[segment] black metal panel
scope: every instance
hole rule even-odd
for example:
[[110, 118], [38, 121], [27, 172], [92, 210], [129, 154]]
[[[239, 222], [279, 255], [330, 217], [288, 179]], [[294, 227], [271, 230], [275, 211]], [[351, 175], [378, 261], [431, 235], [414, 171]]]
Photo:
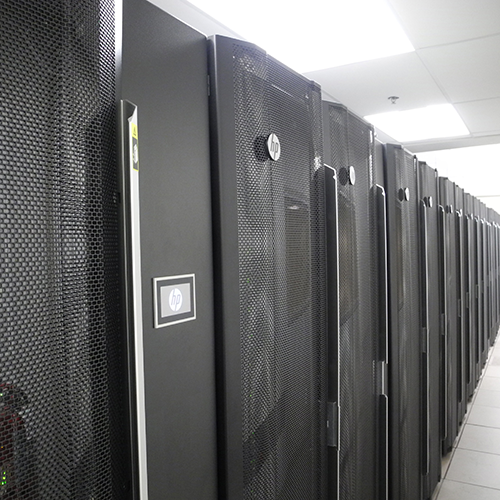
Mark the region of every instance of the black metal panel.
[[457, 388], [458, 416], [459, 424], [462, 424], [466, 411], [467, 404], [466, 387], [466, 370], [465, 353], [466, 337], [468, 337], [465, 306], [466, 300], [466, 278], [464, 238], [465, 231], [464, 200], [464, 190], [455, 184], [455, 205], [456, 251], [456, 273], [457, 295]]
[[465, 225], [464, 248], [464, 258], [466, 270], [465, 289], [465, 305], [466, 337], [465, 345], [466, 379], [467, 388], [466, 395], [469, 399], [473, 394], [478, 381], [477, 377], [475, 360], [476, 356], [477, 320], [477, 313], [475, 295], [476, 290], [475, 261], [476, 257], [474, 220], [473, 211], [473, 199], [470, 194], [465, 193], [464, 209]]
[[[338, 173], [339, 304], [340, 336], [340, 407], [339, 498], [344, 499], [371, 499], [385, 498], [385, 421], [380, 417], [382, 392], [380, 371], [385, 360], [385, 352], [381, 352], [381, 346], [385, 346], [385, 315], [380, 315], [380, 308], [384, 306], [384, 290], [381, 284], [379, 253], [379, 237], [383, 240], [384, 228], [380, 228], [378, 218], [385, 215], [377, 211], [374, 177], [374, 139], [372, 126], [355, 116], [342, 105], [324, 102], [323, 111], [325, 154], [325, 162]], [[328, 266], [333, 264], [329, 259]], [[330, 498], [335, 498], [331, 492]]]
[[500, 306], [499, 273], [500, 260], [499, 259], [499, 234], [498, 215], [494, 210], [492, 215], [493, 227], [493, 254], [494, 264], [493, 281], [494, 291], [493, 295], [494, 311], [494, 320], [493, 339], [496, 339], [500, 325]]
[[495, 258], [496, 265], [494, 279], [495, 277], [495, 297], [494, 301], [496, 306], [496, 314], [495, 327], [494, 334], [496, 339], [500, 326], [500, 228], [498, 212], [494, 214], [495, 228], [495, 246], [494, 250]]
[[494, 324], [495, 311], [494, 296], [494, 280], [493, 275], [495, 270], [495, 266], [493, 252], [494, 241], [493, 236], [492, 213], [492, 209], [487, 208], [487, 233], [488, 245], [487, 249], [488, 259], [488, 294], [489, 312], [488, 317], [489, 323], [488, 327], [489, 343], [490, 348], [493, 345], [495, 337]]
[[0, 63], [2, 70], [0, 116], [2, 151], [0, 162], [1, 235], [0, 306], [1, 312], [0, 359], [1, 498], [70, 500], [94, 498], [127, 499], [126, 485], [130, 476], [127, 447], [125, 376], [122, 372], [123, 340], [120, 326], [119, 266], [115, 118], [115, 17], [113, 1], [74, 1], [52, 0], [35, 2], [1, 2]]
[[427, 336], [427, 398], [427, 410], [424, 417], [428, 419], [424, 429], [427, 433], [422, 436], [428, 447], [427, 463], [425, 465], [427, 475], [425, 483], [424, 498], [430, 498], [436, 487], [441, 477], [441, 400], [443, 396], [440, 383], [442, 335], [439, 291], [441, 284], [441, 265], [439, 239], [438, 172], [423, 162], [418, 162], [418, 181], [420, 208], [420, 235], [421, 243], [426, 242], [421, 251], [425, 254], [421, 261], [425, 266], [422, 270], [422, 317], [421, 324]]
[[446, 453], [450, 451], [457, 436], [459, 427], [458, 404], [458, 310], [457, 283], [457, 246], [455, 186], [449, 179], [439, 177], [440, 203], [444, 211], [444, 223], [442, 239], [442, 251], [445, 257], [444, 286], [441, 292], [445, 300], [446, 328], [446, 347], [443, 360], [443, 367], [445, 372], [446, 388], [445, 408], [446, 412], [446, 436], [443, 443], [443, 451]]
[[481, 297], [481, 305], [482, 327], [480, 336], [481, 338], [481, 370], [486, 363], [489, 349], [489, 327], [488, 315], [489, 311], [488, 296], [488, 278], [487, 241], [485, 211], [486, 208], [483, 202], [478, 201], [479, 225], [479, 239], [480, 267], [480, 283], [479, 285]]
[[483, 331], [484, 327], [483, 304], [483, 295], [482, 291], [483, 281], [483, 264], [482, 241], [482, 234], [480, 218], [480, 201], [475, 197], [473, 201], [474, 209], [474, 241], [476, 258], [474, 262], [475, 268], [475, 295], [477, 316], [476, 319], [476, 330], [477, 334], [476, 341], [476, 376], [478, 381], [482, 372], [483, 363], [484, 339]]
[[[211, 177], [209, 143], [209, 118], [207, 88], [207, 41], [204, 36], [144, 0], [127, 0], [123, 5], [122, 96], [138, 106], [143, 315], [148, 483], [149, 499], [173, 498], [178, 499], [217, 499], [216, 417], [214, 345], [211, 192]], [[195, 274], [196, 319], [154, 330], [153, 278]]]
[[489, 274], [490, 297], [490, 346], [493, 345], [496, 335], [496, 330], [495, 328], [496, 324], [495, 281], [496, 264], [495, 257], [495, 237], [494, 216], [494, 212], [490, 207], [488, 210], [488, 223], [489, 245], [490, 275]]
[[424, 407], [423, 397], [425, 382], [421, 369], [423, 346], [421, 325], [420, 290], [418, 215], [419, 201], [417, 191], [416, 165], [414, 157], [399, 146], [387, 145], [385, 151], [385, 176], [388, 210], [388, 234], [390, 317], [389, 399], [390, 403], [390, 470], [391, 486], [390, 499], [422, 499], [423, 468], [422, 423]]
[[[223, 37], [215, 37], [211, 42], [211, 103], [212, 107], [217, 282], [216, 286], [221, 400], [220, 404], [222, 497], [229, 500], [238, 499], [322, 499], [326, 493], [326, 289], [324, 237], [324, 181], [323, 177], [320, 90], [318, 86], [280, 64], [253, 45]], [[274, 162], [265, 142], [273, 132], [281, 142], [281, 156]]]

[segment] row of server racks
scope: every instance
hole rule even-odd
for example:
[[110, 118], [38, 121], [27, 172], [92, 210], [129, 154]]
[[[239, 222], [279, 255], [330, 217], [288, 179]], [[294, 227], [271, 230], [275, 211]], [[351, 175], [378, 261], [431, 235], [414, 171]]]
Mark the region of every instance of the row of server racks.
[[500, 215], [401, 147], [377, 142], [373, 127], [338, 103], [322, 102], [321, 88], [248, 43], [220, 36], [207, 38], [145, 0], [56, 0], [33, 2], [2, 1], [1, 45], [0, 260], [0, 500], [184, 500], [429, 500], [441, 476], [441, 457], [451, 450], [500, 324]]

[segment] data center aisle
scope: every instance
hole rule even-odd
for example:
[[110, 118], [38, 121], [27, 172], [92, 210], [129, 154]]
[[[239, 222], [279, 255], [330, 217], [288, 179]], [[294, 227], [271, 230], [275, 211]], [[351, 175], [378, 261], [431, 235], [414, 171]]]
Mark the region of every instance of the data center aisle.
[[477, 389], [470, 404], [459, 436], [452, 451], [443, 461], [443, 478], [433, 497], [434, 500], [500, 500], [500, 343], [497, 338], [495, 345], [490, 351], [488, 361]]

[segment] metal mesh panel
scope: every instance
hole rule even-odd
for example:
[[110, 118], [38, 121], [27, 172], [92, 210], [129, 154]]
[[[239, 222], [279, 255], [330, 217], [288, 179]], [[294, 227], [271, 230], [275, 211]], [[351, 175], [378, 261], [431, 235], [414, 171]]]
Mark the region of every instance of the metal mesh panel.
[[429, 362], [429, 427], [428, 431], [429, 455], [429, 475], [427, 484], [429, 497], [432, 494], [441, 476], [440, 413], [441, 394], [440, 385], [440, 360], [441, 340], [439, 290], [440, 283], [439, 246], [438, 208], [438, 188], [436, 171], [424, 163], [419, 162], [419, 201], [424, 201], [426, 215], [426, 228], [427, 246], [426, 250], [427, 272], [427, 311], [429, 346], [428, 356]]
[[[378, 271], [376, 267], [376, 235], [372, 232], [376, 228], [371, 188], [373, 184], [373, 139], [371, 127], [347, 111], [343, 106], [330, 105], [329, 110], [329, 135], [331, 158], [326, 158], [326, 162], [338, 171], [339, 271], [340, 363], [340, 499], [376, 499], [378, 492], [377, 474], [378, 416], [375, 364], [378, 358], [378, 307], [377, 303], [378, 281]], [[354, 167], [355, 179], [354, 185], [349, 178], [349, 167]]]
[[467, 349], [469, 372], [468, 397], [471, 397], [475, 389], [478, 377], [476, 364], [477, 330], [477, 324], [476, 275], [476, 253], [475, 232], [474, 209], [473, 197], [469, 194], [465, 194], [466, 203], [465, 210], [467, 217], [467, 240], [468, 284], [467, 290], [468, 294], [469, 318], [469, 348]]
[[[396, 235], [398, 248], [397, 255], [398, 299], [397, 321], [398, 325], [398, 358], [391, 361], [398, 363], [399, 377], [399, 393], [395, 402], [397, 406], [398, 422], [393, 422], [399, 432], [399, 477], [400, 499], [418, 499], [420, 495], [420, 398], [421, 389], [420, 358], [421, 347], [420, 340], [419, 284], [418, 280], [419, 264], [419, 254], [416, 180], [414, 158], [402, 148], [394, 149], [396, 164], [395, 173], [398, 192], [394, 193], [396, 208]], [[405, 198], [405, 189], [408, 189], [409, 199]]]
[[[243, 466], [245, 499], [320, 499], [324, 488], [325, 438], [323, 429], [325, 418], [325, 311], [324, 243], [311, 239], [322, 223], [316, 198], [321, 191], [321, 133], [319, 92], [312, 90], [311, 84], [275, 62], [256, 49], [234, 45], [234, 72], [237, 187], [241, 357]], [[265, 139], [272, 131], [281, 141], [281, 158], [275, 162], [270, 160], [265, 149]]]
[[119, 320], [117, 211], [114, 200], [115, 191], [114, 72], [114, 13], [112, 1], [73, 1], [54, 0], [42, 2], [1, 2], [2, 20], [0, 28], [2, 78], [0, 84], [0, 131], [2, 138], [0, 178], [1, 313], [0, 358], [0, 468], [1, 472], [0, 495], [1, 499], [96, 499], [125, 498], [121, 489], [124, 477], [123, 419], [121, 401], [121, 360]]
[[445, 443], [445, 451], [450, 450], [458, 434], [459, 425], [458, 404], [458, 324], [457, 276], [456, 272], [458, 263], [455, 212], [456, 207], [455, 198], [455, 185], [447, 179], [440, 177], [440, 204], [445, 208], [445, 254], [447, 270], [446, 277], [446, 307], [447, 329], [447, 358], [445, 362], [447, 377], [447, 432]]
[[464, 190], [455, 185], [455, 207], [454, 212], [456, 235], [455, 233], [456, 249], [456, 272], [457, 294], [457, 365], [457, 389], [458, 415], [459, 423], [461, 423], [466, 412], [466, 405], [467, 399], [465, 394], [466, 374], [465, 349], [465, 339], [468, 335], [466, 321], [465, 310], [465, 269], [464, 226]]
[[483, 312], [482, 281], [482, 252], [481, 243], [482, 237], [480, 219], [480, 201], [475, 197], [473, 201], [474, 209], [474, 236], [475, 258], [474, 262], [475, 268], [475, 280], [476, 288], [475, 292], [476, 308], [476, 378], [479, 379], [482, 369], [482, 352]]

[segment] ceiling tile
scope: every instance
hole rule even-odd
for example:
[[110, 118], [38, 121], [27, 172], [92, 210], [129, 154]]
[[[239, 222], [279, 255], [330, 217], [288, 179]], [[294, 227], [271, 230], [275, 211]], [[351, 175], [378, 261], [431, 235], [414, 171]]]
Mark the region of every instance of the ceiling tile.
[[[318, 82], [324, 91], [345, 105], [360, 116], [364, 116], [388, 111], [412, 109], [429, 105], [447, 103], [446, 99], [415, 52], [385, 58], [307, 73], [307, 77]], [[394, 95], [400, 97], [394, 106], [387, 98]]]
[[484, 37], [500, 33], [500, 0], [420, 0], [416, 1], [400, 0], [388, 0], [400, 21], [403, 28], [416, 49], [430, 46], [453, 43], [458, 41]]
[[456, 104], [455, 107], [469, 129], [471, 133], [475, 134], [484, 133], [500, 133], [500, 98], [492, 99]]
[[430, 72], [439, 83], [443, 91], [453, 103], [500, 97], [500, 35], [491, 37], [443, 46], [417, 50], [418, 54]]

